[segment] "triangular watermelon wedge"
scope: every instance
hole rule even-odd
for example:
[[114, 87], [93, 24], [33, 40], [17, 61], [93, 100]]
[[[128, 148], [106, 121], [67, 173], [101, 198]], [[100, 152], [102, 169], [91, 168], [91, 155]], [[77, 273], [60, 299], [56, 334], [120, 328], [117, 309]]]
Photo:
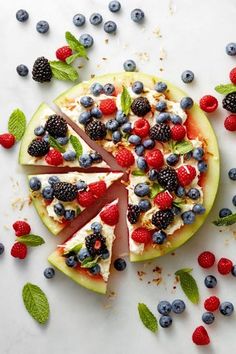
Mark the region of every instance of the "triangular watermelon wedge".
[[[70, 238], [63, 244], [58, 246], [56, 250], [50, 255], [48, 259], [50, 263], [66, 275], [82, 286], [98, 293], [105, 294], [107, 289], [107, 284], [110, 272], [110, 268], [112, 253], [112, 247], [115, 237], [114, 230], [118, 221], [119, 214], [117, 204], [119, 200], [116, 200], [107, 205], [92, 219], [85, 226], [80, 229]], [[101, 216], [104, 211], [107, 213], [111, 207], [117, 214], [116, 220], [113, 220], [112, 225], [108, 225]], [[99, 233], [92, 230], [94, 223], [99, 223], [100, 226]], [[89, 244], [90, 255], [87, 247], [85, 246]], [[67, 259], [71, 256], [72, 263]]]

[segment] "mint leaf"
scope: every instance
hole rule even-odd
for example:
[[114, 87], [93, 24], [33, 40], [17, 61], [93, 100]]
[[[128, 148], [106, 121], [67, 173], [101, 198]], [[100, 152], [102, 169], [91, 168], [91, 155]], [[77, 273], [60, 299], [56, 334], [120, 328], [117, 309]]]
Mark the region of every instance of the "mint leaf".
[[131, 97], [128, 91], [125, 86], [123, 86], [123, 90], [121, 96], [121, 106], [122, 110], [126, 116], [127, 115], [129, 114], [132, 101]]
[[236, 213], [229, 215], [225, 217], [219, 218], [217, 220], [213, 221], [213, 224], [217, 226], [228, 226], [232, 225], [236, 223]]
[[19, 109], [15, 109], [11, 114], [9, 119], [8, 122], [8, 129], [9, 133], [13, 134], [15, 137], [17, 141], [21, 140], [25, 132], [26, 126], [26, 118], [23, 112]]
[[94, 259], [91, 257], [86, 258], [81, 264], [81, 267], [84, 268], [91, 268], [97, 264], [99, 257], [97, 257]]
[[49, 143], [52, 148], [54, 148], [62, 153], [66, 152], [65, 151], [65, 148], [57, 142], [57, 140], [51, 136], [49, 136]]
[[157, 183], [153, 183], [153, 184], [150, 189], [150, 197], [151, 199], [155, 198], [157, 194], [161, 192], [163, 190], [161, 186]]
[[173, 150], [174, 153], [183, 155], [184, 154], [185, 154], [193, 150], [193, 146], [191, 142], [189, 141], [181, 141], [176, 143], [175, 144]]
[[74, 35], [67, 31], [65, 34], [65, 37], [68, 44], [70, 48], [78, 54], [79, 54], [79, 57], [83, 57], [87, 59], [88, 59], [87, 55], [87, 51], [85, 47], [76, 39]]
[[18, 237], [17, 237], [16, 241], [26, 245], [30, 247], [36, 247], [41, 245], [45, 243], [44, 239], [41, 237], [36, 235], [30, 234], [29, 235]]
[[29, 313], [38, 323], [42, 324], [46, 323], [49, 317], [50, 310], [48, 301], [46, 296], [44, 292], [36, 285], [29, 283], [28, 283], [24, 285], [22, 292], [23, 301], [26, 308]]
[[177, 270], [179, 271], [175, 272], [175, 275], [179, 277], [181, 287], [183, 291], [187, 297], [192, 303], [197, 304], [199, 301], [199, 292], [197, 284], [195, 280], [190, 273], [193, 270], [189, 268], [184, 268], [186, 269]]
[[75, 68], [70, 65], [67, 64], [67, 63], [59, 61], [50, 61], [50, 65], [52, 72], [53, 75], [56, 79], [66, 81], [75, 81], [77, 80], [79, 76], [78, 73]]
[[75, 60], [80, 57], [80, 54], [78, 53], [74, 53], [76, 54], [73, 54], [70, 56], [66, 58], [66, 63], [69, 64], [70, 64]]
[[157, 331], [158, 327], [157, 319], [156, 318], [146, 305], [143, 303], [139, 303], [138, 306], [138, 310], [140, 318], [146, 328], [155, 333]]
[[70, 142], [73, 147], [74, 151], [75, 150], [77, 158], [78, 158], [82, 155], [83, 151], [83, 149], [82, 145], [79, 140], [76, 136], [71, 135], [70, 138]]
[[138, 169], [133, 170], [131, 173], [133, 176], [145, 176], [146, 175], [145, 171]]
[[236, 85], [232, 84], [224, 84], [226, 85], [221, 84], [215, 87], [215, 91], [216, 91], [221, 94], [226, 95], [233, 92], [236, 92]]
[[82, 249], [83, 245], [82, 243], [75, 245], [74, 247], [69, 250], [65, 252], [64, 251], [64, 255], [66, 255], [70, 253], [71, 252], [77, 253]]

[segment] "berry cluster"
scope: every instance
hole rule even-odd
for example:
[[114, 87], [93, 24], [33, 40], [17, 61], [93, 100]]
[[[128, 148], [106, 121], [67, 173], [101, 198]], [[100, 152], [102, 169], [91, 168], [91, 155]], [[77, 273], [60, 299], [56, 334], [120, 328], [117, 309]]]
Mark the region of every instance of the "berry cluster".
[[171, 311], [175, 314], [182, 314], [185, 310], [186, 307], [184, 301], [179, 299], [175, 299], [171, 304], [169, 301], [160, 301], [157, 307], [158, 312], [161, 314], [159, 321], [160, 326], [164, 328], [167, 328], [171, 326], [172, 324], [172, 318], [170, 315]]
[[[12, 226], [15, 232], [15, 235], [18, 237], [25, 236], [29, 235], [31, 231], [31, 227], [30, 226], [27, 222], [23, 221], [16, 221]], [[11, 249], [11, 254], [14, 258], [23, 259], [27, 256], [27, 252], [28, 252], [26, 244], [16, 241], [13, 245]]]

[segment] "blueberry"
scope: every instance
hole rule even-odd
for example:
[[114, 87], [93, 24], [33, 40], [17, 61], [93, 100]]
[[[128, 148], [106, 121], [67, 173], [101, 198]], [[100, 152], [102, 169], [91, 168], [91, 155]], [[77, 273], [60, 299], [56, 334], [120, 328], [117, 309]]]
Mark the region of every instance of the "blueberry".
[[74, 25], [78, 27], [80, 27], [84, 25], [86, 21], [86, 19], [84, 15], [82, 14], [76, 14], [75, 16], [74, 14], [73, 21]]
[[166, 91], [167, 90], [167, 86], [166, 83], [162, 82], [158, 82], [155, 86], [156, 87], [154, 87], [157, 92], [162, 93]]
[[228, 173], [229, 178], [232, 180], [236, 180], [236, 168], [231, 168]]
[[49, 25], [47, 21], [41, 20], [43, 21], [39, 21], [36, 25], [36, 29], [39, 33], [44, 34], [48, 32], [49, 30]]
[[155, 145], [155, 141], [151, 139], [144, 139], [142, 143], [145, 149], [152, 149]]
[[198, 168], [199, 172], [201, 172], [202, 173], [207, 171], [208, 166], [206, 162], [204, 161], [199, 161], [198, 164]]
[[92, 159], [90, 155], [88, 154], [82, 154], [79, 158], [79, 162], [80, 166], [86, 168], [90, 167], [92, 163]]
[[118, 120], [113, 119], [111, 119], [107, 121], [106, 124], [106, 128], [111, 131], [116, 131], [118, 129], [119, 125], [120, 124], [116, 121]]
[[89, 268], [89, 272], [93, 275], [97, 275], [101, 272], [101, 268], [100, 268], [99, 264], [94, 265], [93, 267]]
[[228, 216], [232, 214], [232, 211], [228, 208], [222, 208], [219, 212], [219, 217], [222, 218]]
[[93, 107], [95, 108], [92, 108], [90, 112], [91, 116], [97, 119], [101, 118], [102, 116], [102, 111], [97, 107]]
[[43, 126], [39, 126], [34, 129], [34, 134], [37, 136], [43, 136], [45, 132], [44, 127]]
[[156, 122], [159, 123], [163, 123], [168, 121], [169, 119], [170, 121], [170, 117], [171, 117], [169, 113], [165, 112], [163, 112], [157, 115], [156, 116]]
[[187, 195], [190, 199], [197, 200], [199, 197], [200, 199], [200, 191], [196, 188], [190, 188], [188, 192], [187, 191]]
[[113, 84], [109, 83], [108, 83], [104, 85], [104, 91], [105, 95], [108, 95], [109, 96], [113, 94], [115, 90], [115, 88]]
[[110, 257], [110, 253], [108, 249], [107, 249], [103, 250], [103, 251], [101, 255], [101, 258], [104, 260], [108, 259]]
[[172, 123], [175, 124], [182, 124], [182, 118], [178, 115], [174, 114], [173, 113], [170, 117]]
[[75, 256], [71, 255], [73, 256], [68, 256], [70, 257], [66, 258], [65, 262], [67, 266], [73, 268], [71, 267], [75, 267], [79, 264], [78, 263]]
[[156, 180], [157, 180], [158, 172], [156, 169], [150, 169], [148, 172], [148, 176], [149, 180], [153, 181]]
[[181, 74], [181, 78], [184, 83], [191, 83], [194, 79], [194, 74], [191, 70], [187, 70], [185, 71]]
[[129, 143], [135, 145], [139, 145], [141, 142], [141, 138], [137, 135], [134, 134], [130, 135], [130, 136], [128, 140]]
[[49, 142], [49, 133], [48, 135], [47, 131], [43, 137], [43, 141]]
[[140, 81], [135, 81], [132, 86], [132, 91], [136, 94], [141, 94], [143, 92], [144, 86], [142, 82]]
[[222, 303], [221, 302], [219, 309], [220, 313], [225, 316], [231, 316], [234, 311], [234, 307], [232, 303], [227, 301]]
[[140, 145], [135, 146], [135, 152], [138, 156], [142, 156], [144, 154], [145, 150], [144, 146], [142, 144], [138, 144]]
[[217, 284], [217, 280], [213, 275], [209, 275], [205, 277], [204, 283], [207, 288], [215, 288]]
[[29, 16], [28, 12], [26, 10], [22, 9], [21, 9], [17, 11], [16, 14], [16, 19], [20, 22], [24, 22], [28, 20]]
[[165, 101], [158, 101], [158, 103], [156, 105], [156, 110], [160, 112], [163, 112], [167, 107], [167, 105]]
[[215, 317], [213, 313], [211, 312], [206, 312], [205, 313], [204, 312], [202, 316], [202, 320], [205, 324], [209, 325], [213, 323], [215, 319]]
[[204, 155], [204, 150], [200, 147], [196, 148], [195, 148], [192, 153], [193, 158], [198, 161], [201, 161]]
[[121, 7], [121, 5], [119, 1], [110, 1], [108, 7], [111, 12], [116, 12], [120, 11]]
[[185, 196], [186, 192], [184, 188], [185, 187], [179, 186], [176, 191], [176, 195], [181, 198]]
[[129, 59], [127, 60], [123, 63], [123, 67], [126, 72], [134, 72], [136, 69], [136, 63], [133, 61], [135, 60]]
[[94, 101], [92, 97], [88, 96], [82, 96], [80, 100], [80, 104], [84, 107], [86, 108], [91, 107], [94, 103]]
[[74, 218], [75, 220], [76, 214], [75, 210], [67, 209], [66, 208], [64, 215], [65, 220], [70, 221], [72, 221]]
[[125, 123], [124, 123], [121, 128], [122, 131], [126, 133], [127, 133], [131, 132], [132, 128], [132, 124], [129, 122]]
[[172, 308], [171, 304], [169, 303], [171, 302], [165, 301], [160, 301], [157, 307], [158, 312], [162, 315], [167, 315], [171, 312]]
[[192, 99], [193, 98], [187, 97], [183, 97], [180, 102], [180, 107], [185, 110], [192, 108], [192, 107], [194, 103]]
[[160, 326], [163, 328], [167, 328], [171, 326], [172, 324], [172, 318], [169, 316], [164, 316], [164, 315], [160, 317], [159, 322]]
[[86, 190], [87, 186], [87, 183], [85, 181], [81, 180], [76, 183], [77, 188], [79, 191], [84, 190]]
[[152, 236], [152, 240], [154, 244], [158, 244], [160, 245], [164, 243], [166, 241], [167, 237], [166, 233], [164, 231], [160, 230], [159, 231], [155, 231]]
[[116, 117], [117, 118], [115, 118], [117, 122], [121, 125], [127, 122], [128, 120], [128, 119], [124, 112], [120, 110], [118, 112], [117, 110]]
[[54, 211], [56, 215], [60, 216], [64, 216], [65, 210], [65, 209], [62, 203], [56, 203], [54, 206]]
[[52, 187], [51, 186], [47, 186], [43, 188], [42, 192], [43, 198], [47, 200], [51, 200], [53, 199], [54, 191]]
[[120, 131], [116, 130], [118, 131], [113, 132], [112, 135], [112, 140], [115, 144], [116, 143], [120, 142], [122, 138], [122, 133], [121, 135]]
[[185, 225], [186, 224], [193, 224], [195, 221], [195, 215], [193, 211], [185, 211], [187, 212], [182, 213], [181, 217]]
[[69, 138], [67, 137], [59, 137], [56, 139], [59, 144], [63, 146], [68, 144], [69, 140]]
[[126, 262], [125, 260], [121, 258], [117, 258], [114, 262], [113, 265], [114, 263], [114, 268], [118, 271], [122, 271], [126, 269]]
[[1, 256], [4, 252], [5, 248], [3, 244], [1, 242], [0, 245], [0, 254]]
[[19, 75], [19, 76], [24, 77], [26, 77], [28, 75], [29, 71], [28, 67], [26, 65], [22, 64], [21, 64], [17, 66], [16, 69], [16, 70]]
[[147, 168], [147, 164], [145, 158], [141, 157], [138, 157], [137, 161], [137, 165], [140, 170], [146, 170]]
[[92, 47], [94, 42], [93, 37], [89, 34], [85, 33], [87, 34], [83, 34], [79, 37], [79, 41], [85, 48], [89, 48]]
[[98, 153], [96, 152], [92, 152], [91, 154], [90, 152], [90, 156], [91, 158], [93, 163], [99, 163], [103, 161], [103, 160], [102, 156]]
[[141, 9], [137, 8], [135, 10], [134, 8], [131, 12], [131, 18], [134, 22], [139, 23], [142, 21], [143, 21], [143, 20], [145, 16], [144, 12]]
[[48, 182], [51, 186], [52, 185], [55, 183], [61, 182], [60, 181], [60, 179], [56, 176], [50, 176], [48, 180]]
[[102, 85], [99, 83], [95, 82], [95, 84], [94, 82], [90, 88], [90, 91], [93, 95], [97, 97], [98, 96], [103, 93], [104, 90]]
[[192, 209], [195, 214], [200, 215], [204, 214], [206, 210], [204, 206], [201, 204], [196, 204], [192, 207], [194, 208]]
[[232, 199], [232, 202], [235, 207], [236, 205], [236, 195], [234, 195]]
[[134, 191], [134, 192], [137, 196], [142, 197], [143, 197], [149, 194], [150, 190], [149, 186], [145, 183], [139, 183], [135, 186]]
[[166, 159], [167, 164], [170, 166], [175, 166], [179, 161], [179, 155], [175, 154], [170, 154]]
[[88, 111], [84, 111], [86, 112], [82, 112], [79, 117], [79, 123], [85, 125], [91, 120], [91, 113]]
[[230, 43], [228, 43], [226, 47], [226, 53], [231, 56], [235, 56], [236, 54], [236, 43], [232, 42]]
[[76, 158], [76, 152], [72, 150], [70, 150], [66, 151], [64, 154], [63, 152], [63, 157], [65, 161], [74, 161]]
[[93, 232], [97, 233], [101, 232], [102, 228], [102, 224], [98, 222], [94, 222], [91, 224], [91, 228]]
[[44, 275], [46, 279], [50, 279], [54, 277], [55, 275], [55, 270], [53, 268], [49, 267], [44, 270]]
[[81, 262], [83, 262], [86, 258], [90, 257], [89, 250], [88, 252], [87, 248], [83, 248], [78, 252], [77, 257], [77, 259]]
[[189, 153], [184, 154], [184, 161], [188, 161], [189, 160], [192, 158], [192, 151], [187, 152]]
[[177, 314], [179, 314], [183, 313], [186, 307], [184, 301], [180, 300], [181, 299], [177, 299], [173, 301], [172, 304], [172, 311]]
[[94, 13], [90, 16], [89, 20], [91, 24], [96, 26], [102, 23], [103, 19], [102, 15], [98, 13]]
[[40, 190], [41, 188], [41, 181], [36, 177], [31, 177], [29, 181], [29, 185], [31, 190], [36, 191]]
[[236, 265], [233, 265], [232, 269], [231, 270], [231, 274], [236, 277]]
[[108, 33], [115, 33], [117, 29], [117, 26], [115, 22], [113, 21], [108, 21], [104, 23], [104, 27], [103, 27], [105, 32]]
[[138, 205], [141, 212], [145, 212], [148, 211], [151, 207], [151, 202], [147, 199], [142, 199], [140, 200]]
[[176, 215], [180, 215], [181, 213], [181, 208], [175, 205], [173, 205], [171, 209], [172, 213], [176, 216]]

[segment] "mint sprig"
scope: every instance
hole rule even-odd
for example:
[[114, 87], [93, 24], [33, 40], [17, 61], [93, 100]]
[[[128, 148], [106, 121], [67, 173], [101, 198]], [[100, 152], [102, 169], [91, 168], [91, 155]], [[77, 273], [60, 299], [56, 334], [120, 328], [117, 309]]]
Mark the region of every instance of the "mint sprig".
[[221, 94], [226, 95], [233, 92], [236, 92], [236, 85], [232, 84], [220, 84], [215, 87], [215, 91]]
[[138, 310], [140, 318], [145, 327], [151, 331], [155, 333], [157, 331], [158, 327], [158, 325], [156, 317], [154, 315], [144, 303], [139, 303], [138, 306]]
[[146, 175], [145, 171], [138, 169], [136, 169], [132, 171], [131, 174], [131, 175], [136, 176], [145, 176]]
[[52, 72], [53, 75], [56, 79], [66, 81], [75, 81], [77, 80], [79, 76], [78, 73], [74, 67], [64, 62], [60, 61], [49, 61]]
[[88, 59], [87, 52], [86, 48], [75, 38], [75, 36], [68, 31], [65, 34], [65, 38], [69, 46], [72, 50], [76, 52], [77, 55], [74, 55], [74, 58], [71, 58], [69, 61], [72, 59], [74, 60], [78, 57], [83, 57], [87, 59]]
[[16, 241], [26, 245], [30, 247], [36, 247], [41, 245], [45, 243], [44, 239], [41, 237], [36, 235], [30, 234], [29, 235], [18, 237], [17, 236]]
[[83, 245], [83, 244], [80, 243], [80, 244], [75, 245], [74, 247], [67, 251], [62, 254], [66, 255], [69, 254], [71, 252], [77, 253], [82, 249]]
[[91, 257], [86, 258], [81, 264], [81, 267], [84, 268], [90, 268], [94, 267], [97, 263], [99, 258], [99, 256], [94, 259]]
[[11, 114], [9, 119], [8, 122], [8, 129], [9, 133], [13, 134], [16, 140], [19, 141], [23, 136], [25, 132], [26, 126], [26, 118], [24, 113], [19, 109], [15, 109]]
[[83, 147], [81, 143], [77, 137], [72, 135], [70, 137], [70, 142], [73, 147], [73, 148], [76, 153], [76, 157], [79, 158], [83, 153]]
[[236, 223], [236, 213], [220, 218], [216, 219], [218, 220], [213, 221], [213, 224], [217, 226], [228, 226], [232, 225]]
[[22, 296], [24, 304], [26, 308], [29, 313], [37, 322], [41, 324], [45, 324], [49, 318], [50, 310], [49, 304], [46, 296], [44, 292], [36, 285], [29, 283], [28, 283], [24, 285], [22, 292]]
[[192, 303], [196, 304], [198, 303], [200, 298], [197, 284], [195, 280], [190, 273], [193, 270], [190, 268], [184, 268], [175, 272], [175, 275], [179, 277], [181, 287], [183, 291], [187, 297]]
[[126, 116], [127, 115], [129, 114], [132, 101], [131, 97], [126, 87], [124, 86], [123, 85], [123, 90], [121, 96], [121, 106], [122, 110]]
[[188, 153], [189, 152], [193, 150], [193, 146], [191, 142], [190, 141], [184, 140], [185, 141], [176, 142], [173, 147], [173, 152], [177, 154], [183, 155]]
[[49, 136], [49, 143], [51, 147], [57, 150], [62, 153], [66, 152], [65, 151], [65, 148], [57, 142], [57, 140], [51, 136]]

